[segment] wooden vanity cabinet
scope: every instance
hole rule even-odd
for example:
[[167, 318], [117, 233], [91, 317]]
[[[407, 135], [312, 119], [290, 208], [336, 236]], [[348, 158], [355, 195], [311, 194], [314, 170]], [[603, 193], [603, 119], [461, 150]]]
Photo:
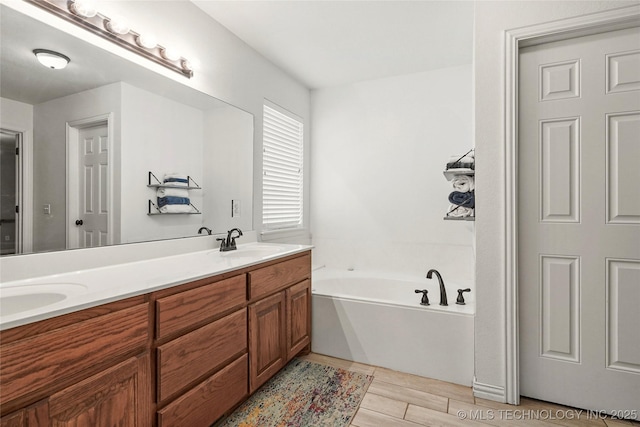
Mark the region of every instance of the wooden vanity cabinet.
[[103, 425], [96, 420], [108, 420], [107, 425], [147, 427], [150, 422], [151, 389], [150, 384], [150, 358], [147, 350], [149, 326], [149, 307], [142, 297], [130, 299], [27, 325], [2, 332], [0, 350], [0, 383], [3, 390], [0, 394], [1, 426], [88, 426]]
[[[100, 426], [135, 426], [144, 427], [150, 425], [150, 393], [149, 356], [147, 352], [143, 355], [130, 358], [114, 366], [56, 393], [48, 399], [50, 424], [57, 427]], [[138, 400], [144, 396], [142, 401]]]
[[250, 393], [254, 392], [284, 366], [293, 357], [309, 346], [311, 337], [310, 329], [311, 323], [311, 288], [310, 284], [311, 268], [311, 255], [307, 254], [249, 272], [249, 291], [250, 297], [249, 314], [250, 382], [249, 387]]
[[88, 426], [129, 427], [209, 426], [240, 403], [277, 372], [292, 358], [310, 346], [311, 306], [311, 256], [309, 251], [303, 253], [226, 273], [140, 296], [88, 309], [0, 332], [0, 427]]
[[285, 331], [286, 327], [285, 312], [285, 292], [278, 293], [263, 299], [249, 306], [249, 330], [250, 352], [250, 392], [252, 393], [282, 368], [286, 362], [286, 338]]
[[48, 401], [44, 400], [28, 407], [17, 411], [0, 418], [0, 427], [49, 427], [49, 418]]
[[311, 335], [311, 281], [307, 279], [286, 290], [286, 317], [287, 321], [286, 328], [286, 358], [287, 362], [310, 345]]
[[159, 427], [176, 426], [209, 426], [226, 412], [248, 396], [247, 313], [247, 298], [246, 273], [227, 278], [213, 277], [168, 291], [174, 293], [165, 296], [166, 292], [159, 293], [155, 302], [156, 317], [157, 423]]

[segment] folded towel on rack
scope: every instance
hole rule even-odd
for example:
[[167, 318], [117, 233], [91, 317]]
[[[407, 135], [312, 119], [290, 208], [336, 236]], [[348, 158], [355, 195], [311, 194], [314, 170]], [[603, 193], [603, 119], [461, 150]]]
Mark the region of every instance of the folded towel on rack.
[[453, 169], [458, 169], [462, 168], [471, 169], [475, 169], [475, 155], [473, 150], [471, 150], [465, 154], [459, 155], [455, 155], [451, 156], [446, 165], [446, 170]]
[[168, 205], [190, 205], [190, 199], [187, 197], [178, 197], [169, 196], [165, 197], [158, 197], [157, 200], [158, 206], [161, 207]]
[[190, 213], [194, 212], [194, 211], [191, 205], [187, 204], [175, 204], [171, 205], [166, 205], [159, 208], [160, 213]]
[[469, 217], [473, 217], [475, 213], [473, 208], [469, 208], [452, 204], [449, 206], [449, 210], [446, 215], [447, 217], [464, 218]]
[[457, 162], [453, 162], [447, 163], [446, 168], [446, 170], [467, 169], [475, 170], [475, 163], [473, 162], [463, 162], [459, 161]]
[[189, 196], [189, 190], [185, 188], [186, 189], [180, 188], [158, 188], [157, 193], [157, 197], [161, 198], [166, 197], [183, 197], [188, 198]]
[[175, 178], [180, 179], [186, 179], [189, 177], [185, 174], [181, 173], [177, 173], [173, 172], [175, 173], [168, 173], [164, 175], [164, 178], [167, 179]]
[[475, 198], [474, 191], [464, 192], [455, 191], [449, 194], [449, 199], [450, 203], [460, 206], [470, 208], [475, 208]]
[[474, 158], [467, 156], [460, 158], [454, 158], [450, 159], [446, 166], [446, 170], [453, 169], [463, 169], [461, 168], [470, 169], [475, 169], [475, 162]]
[[169, 183], [173, 185], [188, 186], [189, 182], [189, 178], [187, 175], [175, 173], [171, 173], [173, 174], [165, 174], [164, 177], [163, 182], [165, 183]]
[[456, 175], [452, 180], [453, 187], [456, 191], [461, 192], [466, 192], [473, 191], [475, 187], [474, 180], [474, 176], [462, 175]]

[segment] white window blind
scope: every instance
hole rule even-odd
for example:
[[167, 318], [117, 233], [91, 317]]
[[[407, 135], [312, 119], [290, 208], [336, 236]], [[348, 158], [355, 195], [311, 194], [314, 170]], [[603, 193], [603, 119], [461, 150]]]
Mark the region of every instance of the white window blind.
[[303, 209], [303, 124], [298, 120], [264, 104], [263, 116], [263, 230], [274, 230], [296, 228], [302, 227]]

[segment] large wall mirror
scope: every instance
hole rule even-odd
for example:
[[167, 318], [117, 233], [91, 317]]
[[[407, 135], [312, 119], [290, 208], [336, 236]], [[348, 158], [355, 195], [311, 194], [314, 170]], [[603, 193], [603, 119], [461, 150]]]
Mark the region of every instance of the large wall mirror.
[[[0, 239], [2, 255], [49, 251], [195, 236], [204, 225], [218, 234], [235, 227], [252, 230], [253, 136], [254, 119], [251, 114], [56, 29], [8, 7], [0, 5], [0, 71], [1, 185], [2, 189]], [[186, 191], [192, 208], [188, 213], [160, 213], [157, 209], [157, 188], [150, 185], [170, 174], [187, 175], [193, 188]], [[33, 49], [53, 50], [71, 58], [68, 66], [61, 70], [47, 69], [36, 60]], [[178, 191], [174, 197], [185, 197], [184, 191]]]

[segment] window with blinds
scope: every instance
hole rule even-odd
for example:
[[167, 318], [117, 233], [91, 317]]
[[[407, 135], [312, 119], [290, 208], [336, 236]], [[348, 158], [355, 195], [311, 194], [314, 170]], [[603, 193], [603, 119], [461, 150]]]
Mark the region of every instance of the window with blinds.
[[302, 227], [303, 217], [303, 123], [297, 119], [264, 104], [263, 118], [263, 230], [276, 230], [296, 228]]

